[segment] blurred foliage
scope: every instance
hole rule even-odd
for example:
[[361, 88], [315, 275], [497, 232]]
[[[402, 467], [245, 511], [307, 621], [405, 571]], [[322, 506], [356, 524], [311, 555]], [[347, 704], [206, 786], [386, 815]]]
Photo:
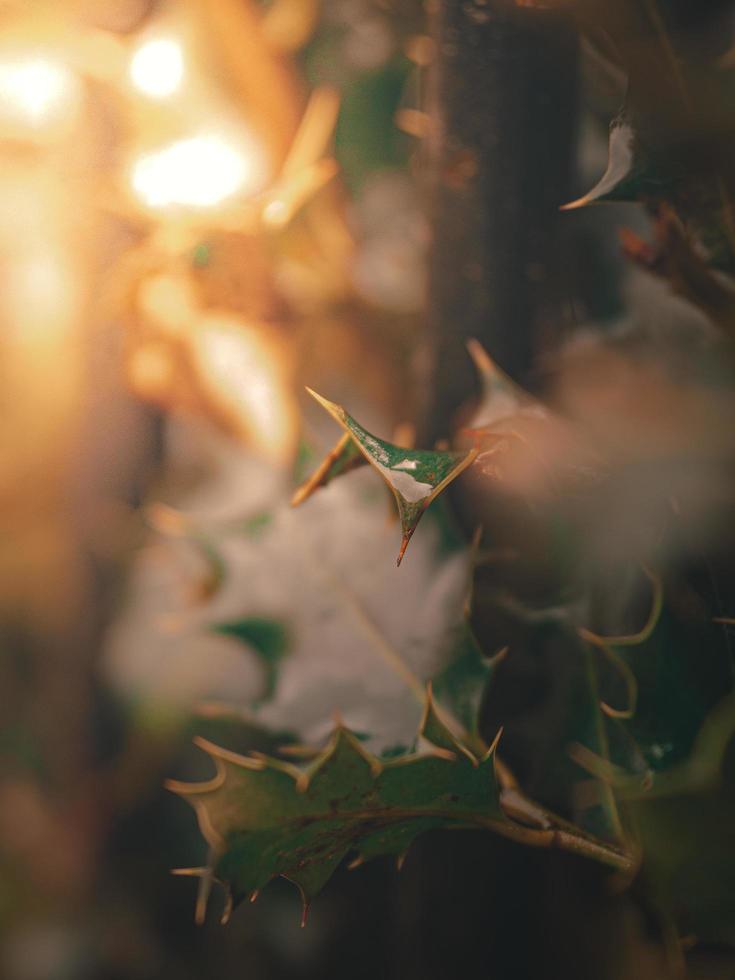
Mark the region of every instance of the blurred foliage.
[[[735, 944], [734, 647], [735, 291], [735, 10], [726, 0], [470, 0], [451, 9], [476, 44], [477, 64], [514, 53], [515, 30], [579, 32], [596, 107], [582, 126], [583, 193], [558, 216], [591, 270], [589, 281], [548, 286], [534, 337], [538, 370], [529, 394], [471, 341], [479, 399], [468, 390], [452, 443], [414, 449], [412, 432], [430, 403], [443, 404], [422, 319], [427, 248], [443, 234], [424, 190], [438, 183], [461, 195], [492, 173], [474, 147], [446, 146], [450, 166], [436, 174], [434, 155], [448, 128], [432, 102], [459, 35], [437, 43], [450, 4], [362, 0], [224, 0], [210, 5], [170, 3], [39, 4], [37, 23], [21, 3], [5, 5], [9, 51], [35, 33], [73, 77], [74, 112], [47, 129], [3, 118], [8, 312], [3, 340], [8, 472], [1, 482], [9, 532], [4, 567], [0, 811], [0, 933], [9, 946], [0, 963], [12, 979], [230, 975], [274, 976], [417, 975], [403, 936], [434, 933], [457, 959], [469, 944], [468, 905], [481, 904], [477, 943], [516, 943], [497, 975], [520, 978], [535, 936], [577, 933], [558, 970], [597, 943], [600, 978], [697, 976], [697, 955], [718, 955]], [[184, 139], [204, 120], [242, 116], [265, 162], [260, 186], [210, 208], [182, 203], [162, 212], [136, 192], [125, 167], [153, 142]], [[167, 871], [191, 853], [203, 923], [211, 883], [220, 881], [235, 905], [281, 875], [298, 885], [306, 905], [331, 879], [310, 938], [291, 932], [292, 902], [276, 885], [226, 933], [187, 933], [189, 894]], [[192, 39], [192, 90], [173, 104], [132, 91], [127, 66], [149, 31], [175, 26]], [[464, 846], [495, 901], [488, 912], [462, 880], [425, 888], [438, 853], [450, 880]], [[525, 174], [523, 113], [505, 129], [480, 118], [494, 155]], [[379, 863], [346, 885], [343, 859], [402, 858], [411, 846], [418, 870], [399, 888]], [[394, 539], [375, 470], [397, 503], [404, 550], [422, 520], [401, 573], [392, 566]], [[298, 399], [306, 381], [337, 399], [315, 398], [345, 432], [331, 451], [323, 414]], [[435, 266], [429, 296], [467, 290], [484, 268], [471, 262], [456, 284]], [[602, 322], [571, 323], [556, 294], [566, 289]], [[610, 110], [606, 172], [595, 125], [621, 89], [624, 103]], [[160, 784], [164, 773], [195, 809], [202, 832]], [[120, 393], [97, 363], [115, 356], [131, 392]], [[546, 273], [530, 258], [524, 270], [530, 295]], [[75, 434], [85, 417], [101, 427], [87, 446]], [[489, 239], [469, 246], [504, 250], [491, 215]], [[618, 213], [623, 221], [620, 256], [608, 246]], [[358, 909], [343, 947], [336, 940], [350, 908]], [[515, 69], [520, 93], [527, 83], [526, 48]], [[57, 288], [71, 268], [81, 280], [69, 294]], [[78, 354], [108, 320], [87, 364]], [[30, 487], [37, 487], [41, 515], [29, 521]], [[551, 180], [538, 160], [529, 180]]]

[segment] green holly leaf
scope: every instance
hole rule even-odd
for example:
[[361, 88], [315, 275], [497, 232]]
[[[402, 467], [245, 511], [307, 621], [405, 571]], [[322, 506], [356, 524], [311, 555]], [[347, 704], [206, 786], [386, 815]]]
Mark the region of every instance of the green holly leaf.
[[545, 645], [563, 644], [570, 671], [564, 696], [564, 708], [557, 723], [544, 735], [544, 745], [540, 747], [538, 772], [531, 791], [553, 806], [562, 806], [566, 800], [570, 801], [574, 822], [588, 832], [608, 841], [620, 841], [622, 833], [616, 800], [613, 791], [604, 778], [588, 779], [571, 747], [578, 746], [608, 763], [609, 759], [606, 717], [602, 710], [597, 657], [594, 651], [577, 636], [568, 623], [549, 621], [539, 624], [531, 643], [538, 646], [539, 657]]
[[[618, 752], [611, 752], [611, 760], [616, 764], [618, 778], [613, 781], [620, 789], [645, 786], [652, 778], [655, 788], [667, 773], [680, 773], [687, 761], [692, 759], [700, 736], [715, 705], [732, 686], [729, 650], [703, 599], [683, 584], [672, 581], [670, 599], [664, 598], [662, 585], [656, 579], [651, 613], [648, 622], [638, 635], [607, 639], [605, 649], [627, 677], [627, 686], [632, 695], [628, 709], [621, 702], [619, 709], [606, 704], [604, 709], [611, 717], [611, 733], [617, 728], [625, 737], [617, 739]], [[687, 610], [683, 618], [678, 612], [679, 608]]]
[[231, 637], [241, 642], [255, 653], [263, 667], [265, 675], [264, 694], [258, 700], [258, 705], [270, 700], [275, 693], [281, 660], [288, 654], [289, 640], [287, 631], [282, 623], [261, 617], [250, 617], [211, 626], [212, 631], [218, 634]]
[[318, 467], [296, 490], [291, 501], [292, 506], [298, 506], [311, 496], [317, 490], [326, 486], [334, 479], [362, 466], [367, 464], [367, 460], [360, 450], [354, 439], [349, 433], [345, 432], [334, 447], [324, 459]]
[[[637, 691], [635, 711], [630, 719], [623, 719], [621, 723], [634, 741], [651, 772], [663, 772], [682, 761], [692, 749], [697, 734], [712, 704], [713, 695], [707, 688], [708, 677], [716, 668], [715, 660], [719, 650], [716, 642], [692, 643], [692, 630], [676, 620], [665, 606], [661, 617], [649, 640], [639, 646], [616, 647], [615, 652], [628, 667], [635, 679]], [[715, 634], [717, 628], [713, 626], [707, 633]]]
[[453, 730], [428, 690], [416, 744], [408, 754], [380, 759], [368, 752], [353, 732], [338, 724], [326, 748], [308, 765], [303, 767], [261, 754], [242, 756], [200, 739], [196, 743], [213, 758], [217, 774], [207, 782], [191, 784], [169, 781], [168, 788], [183, 797], [195, 810], [202, 833], [209, 845], [210, 862], [207, 867], [180, 869], [174, 873], [201, 877], [196, 919], [203, 920], [212, 881], [222, 884], [226, 893], [225, 920], [233, 906], [246, 898], [253, 899], [277, 875], [292, 881], [301, 892], [304, 925], [309, 904], [347, 856], [353, 855], [352, 867], [374, 857], [393, 856], [400, 862], [418, 835], [433, 829], [486, 829], [534, 846], [564, 848], [627, 871], [633, 866], [631, 856], [573, 827], [512, 791], [507, 814], [518, 814], [519, 823], [506, 814], [495, 765], [496, 740], [489, 749], [478, 752]]
[[329, 401], [312, 390], [306, 390], [326, 409], [352, 439], [365, 459], [377, 470], [392, 492], [397, 504], [403, 535], [397, 563], [400, 564], [408, 544], [422, 515], [431, 502], [465, 469], [472, 463], [477, 454], [477, 449], [461, 452], [405, 449], [378, 438], [367, 431], [340, 406]]
[[641, 793], [640, 787], [628, 804], [635, 819], [644, 857], [644, 874], [658, 905], [675, 924], [681, 934], [696, 937], [697, 941], [733, 944], [735, 940], [735, 900], [732, 883], [735, 879], [735, 777], [732, 749], [735, 726], [735, 695], [731, 693], [720, 700], [708, 716], [698, 734], [692, 753], [684, 762], [661, 774]]
[[445, 668], [433, 679], [433, 690], [437, 699], [463, 726], [466, 732], [474, 738], [479, 736], [478, 725], [482, 700], [492, 675], [495, 661], [484, 656], [474, 635], [468, 624], [464, 624], [459, 642], [453, 656]]
[[478, 758], [450, 729], [428, 693], [418, 739], [418, 749], [401, 757], [382, 761], [368, 752], [351, 731], [339, 725], [325, 750], [306, 768], [265, 756], [240, 756], [201, 740], [197, 743], [213, 758], [218, 772], [212, 780], [199, 784], [168, 783], [169, 787], [193, 805], [213, 856], [209, 869], [188, 869], [204, 879], [205, 888], [212, 879], [223, 883], [235, 903], [255, 894], [277, 875], [296, 883], [306, 908], [348, 854], [356, 855], [356, 863], [382, 855], [402, 856], [418, 835], [436, 827], [502, 829], [511, 824], [501, 810], [492, 749]]

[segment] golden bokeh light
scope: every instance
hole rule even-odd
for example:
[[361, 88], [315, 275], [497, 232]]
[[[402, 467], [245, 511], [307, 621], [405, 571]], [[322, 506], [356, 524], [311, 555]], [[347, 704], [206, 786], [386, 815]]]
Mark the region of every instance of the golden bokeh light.
[[155, 152], [142, 156], [134, 165], [132, 176], [133, 189], [144, 204], [153, 209], [177, 207], [204, 209], [217, 206], [229, 198], [257, 191], [264, 180], [264, 169], [256, 146], [245, 139], [229, 140], [215, 133], [205, 133], [177, 141]]
[[184, 57], [181, 44], [173, 38], [156, 38], [144, 42], [136, 49], [130, 64], [130, 78], [135, 88], [142, 93], [156, 99], [164, 99], [170, 97], [180, 89], [185, 73]]
[[35, 129], [39, 129], [72, 114], [79, 96], [79, 83], [74, 74], [61, 62], [48, 57], [28, 54], [0, 62], [0, 118], [3, 122]]

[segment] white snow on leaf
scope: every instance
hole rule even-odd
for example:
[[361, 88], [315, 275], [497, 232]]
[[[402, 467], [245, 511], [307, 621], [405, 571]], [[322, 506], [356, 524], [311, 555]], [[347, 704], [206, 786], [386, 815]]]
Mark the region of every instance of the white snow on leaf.
[[[335, 482], [294, 511], [287, 506], [291, 488], [268, 464], [233, 449], [229, 467], [223, 464], [196, 495], [175, 502], [185, 512], [228, 514], [246, 519], [262, 508], [262, 486], [267, 486], [272, 519], [256, 536], [230, 530], [217, 536], [229, 572], [220, 590], [206, 603], [196, 604], [181, 598], [186, 575], [182, 552], [191, 547], [182, 541], [160, 539], [141, 552], [131, 576], [127, 606], [109, 634], [104, 663], [109, 680], [118, 691], [137, 702], [188, 713], [201, 701], [218, 700], [244, 709], [264, 692], [264, 673], [258, 661], [239, 641], [208, 632], [209, 625], [252, 616], [271, 618], [286, 625], [290, 641], [289, 652], [282, 662], [275, 698], [260, 709], [258, 717], [270, 726], [292, 730], [305, 739], [315, 739], [332, 725], [335, 710], [356, 730], [376, 734], [375, 748], [411, 741], [419, 719], [420, 706], [404, 682], [381, 659], [379, 645], [388, 643], [422, 681], [429, 679], [445, 658], [461, 615], [467, 584], [467, 556], [464, 552], [439, 557], [437, 528], [429, 519], [416, 533], [409, 558], [399, 570], [394, 563], [399, 527], [389, 520], [389, 499], [370, 470], [356, 472]], [[218, 498], [217, 485], [230, 502]]]

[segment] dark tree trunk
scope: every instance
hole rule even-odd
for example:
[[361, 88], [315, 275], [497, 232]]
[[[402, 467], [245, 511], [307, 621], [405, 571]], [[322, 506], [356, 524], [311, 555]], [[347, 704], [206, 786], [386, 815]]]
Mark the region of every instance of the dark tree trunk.
[[427, 437], [447, 436], [455, 412], [474, 390], [474, 375], [464, 346], [467, 339], [475, 336], [507, 372], [519, 379], [527, 378], [536, 350], [547, 345], [560, 320], [559, 257], [556, 247], [559, 205], [569, 199], [575, 119], [576, 37], [566, 22], [544, 12], [518, 10], [499, 0], [441, 0], [432, 8], [436, 56], [429, 84], [429, 112], [432, 122], [429, 150], [433, 242], [430, 259], [429, 317], [434, 357], [433, 383], [427, 406]]
[[[430, 262], [430, 320], [434, 372], [427, 400], [426, 440], [448, 436], [455, 427], [457, 410], [471, 397], [477, 383], [464, 345], [475, 336], [508, 373], [527, 383], [536, 355], [553, 347], [568, 299], [559, 288], [558, 207], [570, 198], [576, 107], [576, 37], [567, 23], [542, 11], [520, 11], [502, 2], [440, 0], [433, 8], [433, 32], [437, 51], [430, 84], [429, 112], [432, 122], [429, 152], [433, 241]], [[410, 917], [403, 976], [430, 980], [453, 976], [486, 976], [504, 980], [536, 977], [583, 978], [620, 976], [623, 943], [619, 943], [624, 906], [605, 897], [604, 871], [566, 855], [542, 853], [473, 834], [441, 835], [421, 840], [404, 874], [418, 904]]]

